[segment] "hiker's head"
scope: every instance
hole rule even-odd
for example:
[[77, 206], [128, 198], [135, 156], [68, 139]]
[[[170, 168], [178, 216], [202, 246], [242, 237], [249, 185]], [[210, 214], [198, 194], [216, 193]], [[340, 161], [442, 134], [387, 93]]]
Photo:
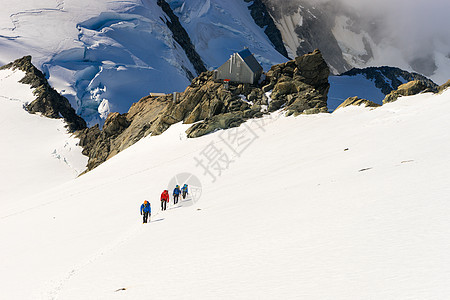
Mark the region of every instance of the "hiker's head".
[[144, 204], [147, 204], [149, 202], [146, 200], [145, 199]]

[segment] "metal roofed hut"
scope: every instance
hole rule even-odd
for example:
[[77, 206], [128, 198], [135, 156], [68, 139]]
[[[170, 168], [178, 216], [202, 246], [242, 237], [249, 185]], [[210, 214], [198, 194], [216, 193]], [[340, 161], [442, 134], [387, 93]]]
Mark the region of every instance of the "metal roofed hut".
[[233, 82], [242, 83], [248, 83], [252, 84], [257, 83], [259, 79], [263, 72], [263, 68], [261, 66], [252, 54], [247, 48], [239, 52], [235, 53], [231, 55], [230, 59], [217, 69], [215, 73], [215, 79], [223, 80], [227, 79]]

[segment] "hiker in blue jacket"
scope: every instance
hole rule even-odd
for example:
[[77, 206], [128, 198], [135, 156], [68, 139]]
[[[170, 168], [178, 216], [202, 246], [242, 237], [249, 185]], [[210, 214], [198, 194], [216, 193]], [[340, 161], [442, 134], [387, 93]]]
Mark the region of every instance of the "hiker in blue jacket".
[[183, 199], [185, 199], [187, 194], [188, 194], [188, 185], [186, 184], [185, 183], [181, 189]]
[[140, 212], [142, 216], [143, 214], [143, 223], [147, 223], [148, 218], [149, 220], [149, 215], [151, 218], [151, 206], [150, 204], [146, 199], [142, 205], [141, 204]]
[[178, 203], [178, 199], [181, 192], [179, 186], [180, 185], [176, 185], [176, 186], [173, 192], [174, 202], [174, 204], [177, 204]]

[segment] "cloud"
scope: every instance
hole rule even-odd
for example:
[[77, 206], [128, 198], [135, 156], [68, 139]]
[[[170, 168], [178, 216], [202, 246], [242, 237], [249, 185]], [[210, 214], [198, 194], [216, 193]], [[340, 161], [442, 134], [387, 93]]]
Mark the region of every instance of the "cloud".
[[408, 58], [422, 55], [429, 55], [433, 49], [450, 52], [449, 48], [450, 44], [450, 1], [446, 0], [378, 0], [374, 1], [364, 0], [308, 0], [314, 3], [336, 1], [340, 1], [356, 11], [363, 19], [369, 22], [376, 22], [379, 34], [392, 41], [397, 47], [401, 47]]
[[[384, 47], [385, 51], [381, 52], [377, 61], [386, 61], [391, 63], [397, 61], [401, 65], [400, 60], [404, 60], [412, 66], [417, 65], [416, 71], [430, 74], [434, 72], [434, 53], [438, 52], [450, 58], [450, 0], [337, 0], [266, 0], [280, 8], [289, 5], [290, 8], [307, 3], [318, 8], [326, 7], [331, 15], [341, 12], [348, 12], [359, 16], [359, 24], [354, 24], [369, 32], [376, 43]], [[418, 66], [429, 63], [428, 71]]]

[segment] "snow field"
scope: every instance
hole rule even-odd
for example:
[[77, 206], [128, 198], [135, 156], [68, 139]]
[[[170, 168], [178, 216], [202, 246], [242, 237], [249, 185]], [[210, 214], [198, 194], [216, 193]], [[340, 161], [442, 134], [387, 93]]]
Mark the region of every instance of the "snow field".
[[78, 141], [68, 134], [63, 119], [50, 119], [36, 115], [31, 115], [24, 110], [23, 106], [33, 101], [35, 98], [29, 85], [17, 83], [26, 75], [22, 71], [0, 70], [0, 106], [2, 113], [0, 124], [0, 134], [2, 141], [0, 167], [1, 171], [0, 203], [2, 214], [6, 214], [10, 205], [16, 205], [20, 202], [22, 197], [33, 195], [74, 178], [84, 170], [87, 162], [87, 157], [81, 156], [81, 148], [77, 146]]
[[[177, 299], [250, 299], [258, 297], [264, 299], [440, 299], [450, 294], [446, 279], [450, 273], [450, 262], [448, 258], [449, 211], [449, 121], [445, 113], [449, 106], [450, 90], [441, 95], [426, 94], [403, 98], [377, 109], [348, 107], [331, 114], [267, 119], [262, 131], [258, 122], [247, 123], [258, 136], [239, 158], [230, 154], [219, 136], [230, 131], [221, 131], [196, 139], [185, 139], [186, 125], [176, 124], [161, 136], [145, 138], [89, 173], [35, 196], [23, 197], [14, 214], [0, 216], [0, 238], [8, 247], [0, 247], [0, 257], [7, 258], [0, 264], [0, 277], [5, 284], [3, 292], [10, 299]], [[180, 172], [190, 172], [202, 179], [202, 198], [194, 205], [169, 208], [166, 212], [159, 212], [159, 196], [171, 178]], [[212, 143], [235, 160], [214, 182], [194, 161]], [[142, 225], [138, 207], [146, 199], [152, 203], [152, 223]]]
[[214, 69], [219, 67], [228, 60], [231, 55], [248, 47], [266, 71], [273, 65], [285, 62], [286, 58], [276, 51], [262, 28], [256, 25], [248, 9], [249, 3], [237, 0], [230, 0], [226, 2], [215, 0], [197, 0], [187, 1], [171, 0], [167, 1], [174, 12], [179, 18], [182, 25], [188, 33], [197, 51], [209, 69]]

